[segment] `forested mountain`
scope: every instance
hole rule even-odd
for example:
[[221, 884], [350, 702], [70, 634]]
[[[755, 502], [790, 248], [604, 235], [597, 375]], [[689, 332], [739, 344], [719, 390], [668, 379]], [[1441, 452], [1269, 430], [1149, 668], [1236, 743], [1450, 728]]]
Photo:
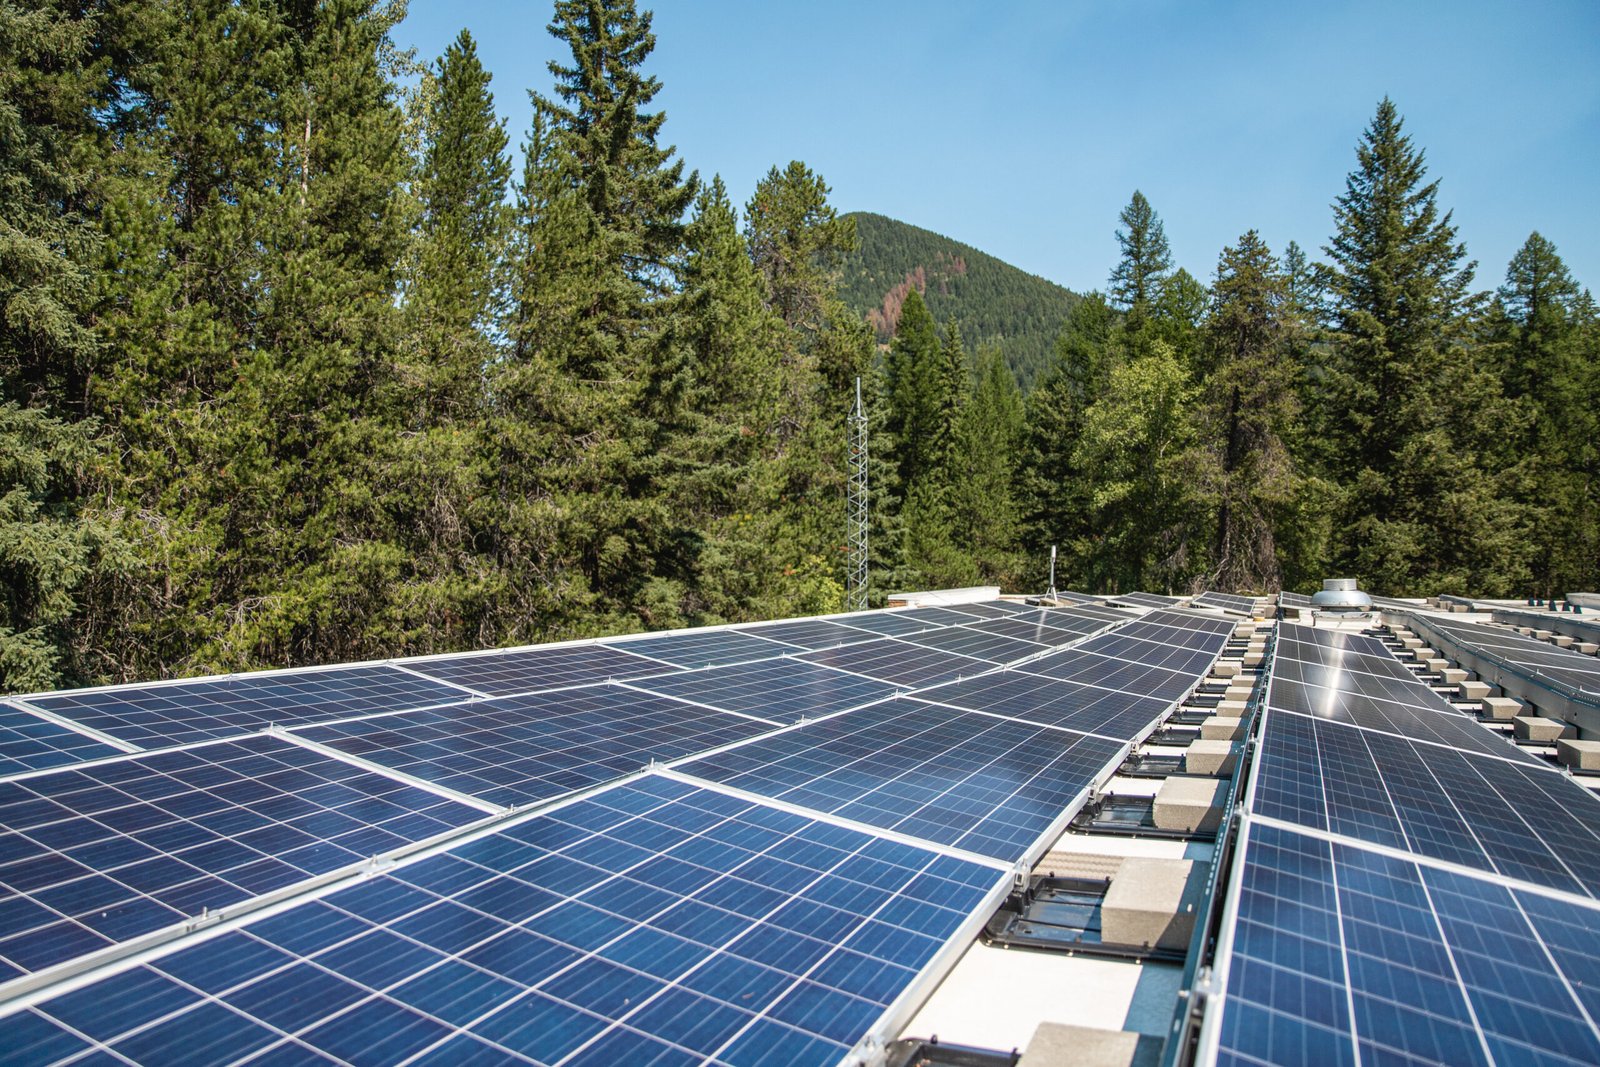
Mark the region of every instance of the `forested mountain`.
[[[390, 0], [179, 4], [166, 0], [105, 0], [92, 18], [65, 0], [0, 6], [0, 691], [393, 656], [838, 610], [844, 597], [846, 411], [859, 375], [870, 415], [872, 592], [987, 583], [1038, 589], [1051, 543], [1063, 547], [1060, 585], [1092, 591], [1304, 588], [1337, 571], [1385, 593], [1555, 594], [1600, 583], [1600, 315], [1547, 236], [1532, 233], [1494, 291], [1481, 291], [1442, 195], [1391, 101], [1381, 101], [1338, 196], [1320, 263], [1294, 245], [1275, 253], [1249, 228], [1221, 254], [1208, 284], [1172, 266], [1158, 211], [1137, 191], [1121, 215], [1104, 294], [1071, 295], [973, 251], [876, 216], [839, 216], [825, 180], [800, 161], [774, 164], [743, 206], [671, 150], [650, 64], [656, 39], [634, 0], [557, 0], [549, 28], [569, 55], [536, 90], [520, 168], [469, 33], [425, 65], [393, 48]], [[892, 302], [884, 338], [845, 299], [868, 291], [857, 248], [885, 236], [880, 282], [922, 271]]]
[[1029, 388], [1045, 368], [1068, 315], [1079, 298], [1069, 290], [962, 243], [921, 228], [877, 214], [858, 212], [847, 215], [856, 225], [860, 247], [844, 261], [841, 296], [846, 306], [866, 317], [882, 345], [893, 337], [908, 291], [917, 288], [938, 325], [958, 320], [968, 345], [998, 344], [1024, 391]]

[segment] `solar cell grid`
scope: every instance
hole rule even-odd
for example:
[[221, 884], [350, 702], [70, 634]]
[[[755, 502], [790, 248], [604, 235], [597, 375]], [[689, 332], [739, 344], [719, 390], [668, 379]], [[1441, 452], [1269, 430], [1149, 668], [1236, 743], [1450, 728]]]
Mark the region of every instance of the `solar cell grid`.
[[436, 710], [381, 716], [299, 729], [298, 735], [358, 758], [502, 806], [551, 798], [636, 772], [653, 760], [668, 760], [756, 735], [772, 728], [770, 724], [611, 684], [475, 702]]
[[1288, 591], [1284, 591], [1279, 593], [1278, 600], [1285, 607], [1311, 607], [1311, 597], [1307, 595]]
[[1049, 626], [1043, 623], [1017, 618], [1008, 618], [974, 623], [968, 628], [979, 632], [1032, 642], [1046, 646], [1060, 645], [1077, 640], [1098, 627], [1084, 627], [1076, 630]]
[[513, 694], [670, 672], [676, 668], [657, 661], [634, 655], [622, 649], [599, 644], [583, 644], [532, 649], [510, 652], [408, 661], [404, 664], [408, 669], [495, 696]]
[[939, 626], [952, 626], [972, 621], [970, 616], [963, 614], [959, 608], [927, 607], [896, 610], [895, 614], [900, 617]]
[[778, 726], [855, 707], [895, 693], [894, 685], [845, 673], [804, 661], [788, 659], [726, 666], [632, 682], [633, 687], [734, 712], [758, 716]]
[[1600, 799], [1556, 772], [1532, 765], [1472, 755], [1309, 717], [1272, 713], [1264, 727], [1252, 811], [1266, 816], [1576, 894], [1600, 896]]
[[1117, 742], [1019, 722], [971, 714], [904, 697], [770, 736], [684, 764], [683, 772], [831, 814], [1005, 860], [1019, 860], [1124, 746]]
[[1207, 591], [1195, 598], [1192, 603], [1198, 606], [1211, 607], [1247, 615], [1253, 612], [1258, 602], [1258, 598], [1252, 597], [1212, 592]]
[[93, 691], [72, 691], [29, 698], [29, 703], [136, 746], [154, 748], [238, 735], [274, 725], [285, 726], [370, 713], [441, 704], [460, 700], [462, 690], [382, 665], [219, 678], [149, 686], [132, 686]]
[[850, 627], [885, 636], [901, 636], [940, 628], [946, 624], [911, 616], [904, 612], [875, 611], [839, 617], [836, 621]]
[[1216, 657], [1216, 649], [1190, 648], [1141, 638], [1135, 635], [1119, 631], [1112, 634], [1102, 635], [1079, 647], [1099, 654], [1165, 668], [1193, 675], [1196, 680], [1209, 668]]
[[615, 642], [612, 647], [679, 666], [691, 668], [776, 658], [798, 650], [798, 646], [736, 630], [692, 630], [658, 635], [606, 640]]
[[117, 755], [121, 751], [94, 738], [0, 701], [0, 777]]
[[1600, 694], [1600, 659], [1492, 626], [1441, 620], [1429, 617], [1425, 624], [1457, 640], [1487, 652], [1493, 658], [1524, 674], [1551, 679], [1565, 686]]
[[[430, 1061], [527, 1056], [542, 1062], [638, 1063], [689, 1058], [732, 1064], [838, 1062], [1006, 875], [1000, 871], [651, 777], [514, 827], [40, 1005], [26, 1028], [30, 1041], [48, 1041], [54, 1020], [136, 1062], [156, 1062], [205, 1045], [216, 1011], [233, 1027], [233, 1055], [275, 1045], [280, 1059], [399, 1060], [425, 1051]], [[92, 1009], [105, 1002], [127, 1006], [109, 1013]]]
[[[977, 603], [949, 605], [949, 609], [974, 618], [983, 619], [1008, 618], [1018, 612], [1020, 607], [1000, 602], [979, 602]], [[1026, 610], [1026, 605], [1022, 605], [1019, 610]]]
[[737, 631], [807, 649], [827, 648], [844, 644], [859, 643], [874, 639], [874, 633], [840, 623], [818, 619], [802, 619], [797, 621], [754, 625], [741, 628]]
[[806, 653], [794, 658], [910, 688], [936, 684], [958, 677], [970, 676], [992, 669], [993, 665], [981, 660], [893, 639], [886, 638], [863, 644]]
[[1254, 823], [1241, 864], [1238, 918], [1234, 929], [1220, 1035], [1219, 1063], [1355, 1063], [1358, 1049], [1362, 1062], [1517, 1063], [1590, 1063], [1600, 1056], [1600, 1035], [1580, 1004], [1594, 996], [1585, 986], [1584, 970], [1592, 971], [1596, 912], [1583, 906]]
[[435, 835], [483, 817], [480, 811], [276, 738], [257, 736], [193, 749], [137, 756], [0, 784], [0, 885], [10, 891], [0, 932], [0, 982], [179, 922], [206, 909], [225, 907]]
[[963, 626], [955, 626], [922, 634], [908, 635], [900, 639], [909, 643], [984, 660], [992, 664], [1009, 663], [1050, 650], [1051, 644], [1018, 639]]
[[919, 699], [1041, 724], [1129, 741], [1170, 706], [1170, 700], [1119, 692], [1013, 671], [1005, 671], [918, 692]]
[[1114, 595], [1107, 598], [1114, 602], [1147, 607], [1166, 607], [1181, 602], [1181, 598], [1163, 595], [1140, 592]]

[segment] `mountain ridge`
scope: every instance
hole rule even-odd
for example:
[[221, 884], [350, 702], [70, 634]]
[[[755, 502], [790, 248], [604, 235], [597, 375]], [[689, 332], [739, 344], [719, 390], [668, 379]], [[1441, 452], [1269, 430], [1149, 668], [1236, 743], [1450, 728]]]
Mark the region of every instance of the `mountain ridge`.
[[845, 216], [855, 220], [861, 247], [844, 262], [841, 293], [846, 305], [869, 321], [881, 345], [891, 341], [902, 303], [913, 286], [921, 292], [940, 326], [958, 319], [969, 353], [984, 344], [998, 344], [1020, 385], [1026, 390], [1042, 375], [1052, 355], [1056, 339], [1080, 294], [1015, 266], [970, 245], [915, 225], [872, 212], [853, 212]]

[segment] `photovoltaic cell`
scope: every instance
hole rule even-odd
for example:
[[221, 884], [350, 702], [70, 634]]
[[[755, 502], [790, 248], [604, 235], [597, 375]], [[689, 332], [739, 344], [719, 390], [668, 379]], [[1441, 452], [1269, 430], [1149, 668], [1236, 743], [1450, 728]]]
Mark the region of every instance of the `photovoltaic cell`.
[[510, 805], [555, 797], [639, 771], [653, 759], [665, 761], [757, 735], [772, 725], [611, 684], [483, 701], [435, 710], [383, 716], [306, 728], [295, 732], [311, 740], [373, 763], [495, 804]]
[[0, 703], [0, 777], [35, 770], [44, 769], [121, 754], [119, 750], [100, 741], [6, 703]]
[[733, 630], [692, 630], [654, 636], [617, 638], [613, 647], [683, 667], [691, 668], [776, 658], [798, 650], [798, 646]]
[[150, 686], [131, 686], [95, 691], [73, 691], [29, 698], [29, 703], [131, 744], [149, 749], [237, 735], [274, 725], [285, 726], [377, 712], [436, 705], [461, 699], [461, 690], [383, 665], [285, 673], [244, 675]]
[[929, 607], [899, 609], [894, 613], [900, 617], [938, 626], [952, 626], [973, 621], [971, 617], [962, 613], [959, 608]]
[[1021, 618], [1008, 618], [974, 623], [969, 628], [979, 632], [1032, 642], [1045, 646], [1055, 646], [1078, 640], [1093, 629], [1099, 629], [1099, 625], [1092, 628], [1070, 629], [1046, 625], [1041, 621], [1026, 620]]
[[1583, 1064], [1600, 1058], [1600, 1035], [1580, 1008], [1592, 973], [1598, 913], [1591, 908], [1255, 823], [1245, 849], [1220, 1034], [1219, 1063], [1334, 1063], [1383, 1062]]
[[12, 894], [0, 903], [0, 981], [46, 967], [241, 901], [430, 837], [483, 817], [480, 811], [276, 738], [257, 736], [238, 741], [133, 757], [0, 784], [0, 884]]
[[985, 660], [993, 664], [1014, 662], [1049, 650], [1050, 644], [1016, 639], [963, 626], [957, 626], [908, 636], [899, 639], [910, 643]]
[[38, 1049], [69, 1028], [138, 1063], [161, 1063], [224, 1047], [234, 1056], [269, 1048], [273, 1059], [395, 1062], [420, 1053], [426, 1062], [502, 1061], [519, 1055], [547, 1063], [717, 1062], [735, 1065], [839, 1062], [1007, 875], [1003, 872], [652, 777], [604, 793], [41, 1004], [21, 1033]]
[[726, 710], [761, 717], [776, 725], [787, 725], [804, 717], [813, 718], [865, 704], [893, 694], [896, 686], [797, 660], [785, 659], [712, 668], [631, 683], [637, 688]]
[[683, 765], [684, 772], [863, 823], [1010, 861], [1020, 859], [1122, 749], [1120, 742], [1009, 720], [976, 715], [911, 699], [898, 699], [772, 735]]
[[408, 669], [495, 696], [507, 695], [671, 672], [674, 667], [610, 646], [593, 643], [530, 649], [518, 651], [410, 661], [404, 664]]
[[1129, 594], [1113, 595], [1107, 598], [1112, 602], [1145, 607], [1166, 607], [1180, 602], [1181, 598], [1163, 595], [1140, 592], [1134, 592]]
[[1196, 682], [1210, 668], [1216, 657], [1217, 648], [1193, 648], [1144, 639], [1119, 631], [1112, 634], [1102, 635], [1079, 647], [1101, 655], [1181, 672], [1192, 676]]
[[907, 688], [931, 685], [959, 677], [969, 676], [992, 669], [993, 665], [984, 661], [894, 639], [882, 639], [842, 648], [818, 650], [795, 657], [801, 660], [861, 675]]
[[1311, 597], [1307, 595], [1283, 590], [1279, 595], [1278, 599], [1280, 604], [1286, 607], [1307, 608], [1311, 606]]
[[1194, 687], [1199, 677], [1198, 672], [1181, 672], [1103, 656], [1079, 648], [1069, 650], [1020, 665], [1018, 671], [1050, 678], [1159, 698], [1168, 704]]
[[1566, 649], [1495, 626], [1438, 619], [1430, 616], [1425, 619], [1426, 625], [1482, 652], [1525, 676], [1547, 679], [1573, 689], [1584, 689], [1592, 693], [1600, 692], [1600, 658]]
[[949, 605], [950, 609], [965, 615], [981, 619], [1008, 618], [1022, 610], [1026, 610], [1026, 605], [1014, 605], [1001, 602], [979, 602], [967, 604]]
[[1170, 700], [1119, 692], [1013, 671], [1004, 671], [920, 691], [917, 698], [972, 710], [1130, 741], [1171, 705]]
[[1195, 606], [1215, 608], [1247, 615], [1253, 613], [1258, 602], [1258, 598], [1207, 591], [1195, 598], [1192, 602]]
[[872, 640], [877, 635], [873, 632], [822, 619], [803, 619], [794, 621], [754, 625], [742, 628], [738, 631], [806, 649], [826, 648]]
[[875, 611], [839, 617], [836, 621], [854, 628], [886, 636], [901, 636], [941, 628], [947, 624], [914, 617], [904, 612]]

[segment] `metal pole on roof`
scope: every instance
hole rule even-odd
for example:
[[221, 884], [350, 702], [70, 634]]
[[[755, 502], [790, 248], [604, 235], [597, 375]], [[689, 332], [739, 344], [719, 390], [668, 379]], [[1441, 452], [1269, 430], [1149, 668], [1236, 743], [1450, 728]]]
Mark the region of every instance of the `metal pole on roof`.
[[1046, 596], [1049, 601], [1054, 602], [1060, 598], [1056, 586], [1057, 545], [1052, 544], [1050, 558], [1050, 568], [1049, 587]]
[[868, 549], [869, 525], [868, 446], [868, 424], [861, 392], [861, 378], [855, 379], [855, 403], [849, 418], [849, 473], [847, 491], [847, 574], [846, 607], [848, 611], [862, 611], [868, 608], [869, 574]]

